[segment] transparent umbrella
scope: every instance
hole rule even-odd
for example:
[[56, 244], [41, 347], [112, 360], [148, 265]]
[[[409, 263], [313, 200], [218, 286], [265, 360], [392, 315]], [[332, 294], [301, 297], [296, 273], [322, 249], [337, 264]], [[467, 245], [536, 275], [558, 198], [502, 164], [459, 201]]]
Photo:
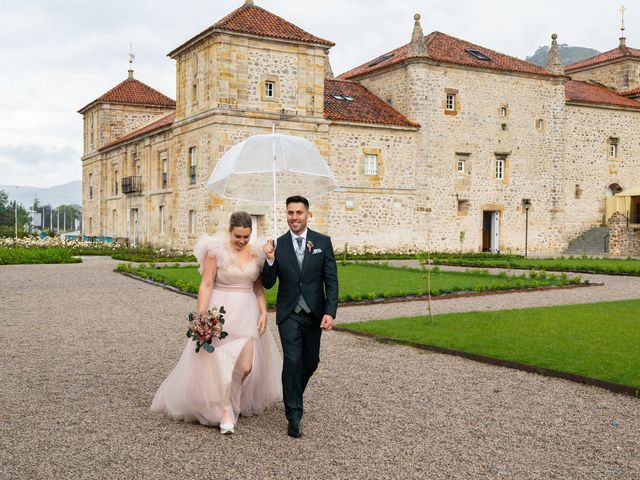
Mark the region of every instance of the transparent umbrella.
[[274, 220], [274, 240], [277, 236], [276, 223], [276, 203], [283, 202], [291, 195], [302, 195], [309, 199], [315, 198], [338, 189], [334, 175], [314, 144], [303, 138], [275, 133], [270, 135], [255, 135], [237, 144], [222, 155], [207, 183], [207, 187], [222, 197], [262, 204], [273, 204]]

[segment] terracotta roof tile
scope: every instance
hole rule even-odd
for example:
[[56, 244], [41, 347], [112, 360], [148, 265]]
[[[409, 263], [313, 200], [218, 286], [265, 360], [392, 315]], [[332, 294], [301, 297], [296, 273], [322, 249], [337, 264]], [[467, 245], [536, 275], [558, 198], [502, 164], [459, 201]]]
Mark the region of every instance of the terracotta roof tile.
[[229, 31], [265, 37], [304, 42], [323, 45], [329, 47], [335, 45], [333, 42], [317, 37], [276, 15], [258, 6], [245, 4], [223, 18], [210, 27], [181, 45], [168, 54], [171, 57], [193, 41], [217, 31]]
[[128, 78], [98, 98], [79, 110], [80, 114], [95, 104], [100, 103], [132, 104], [137, 105], [155, 106], [175, 108], [176, 102], [160, 92], [137, 80], [132, 78]]
[[618, 47], [614, 49], [594, 56], [567, 66], [565, 68], [566, 73], [582, 69], [583, 68], [605, 63], [624, 58], [635, 58], [640, 60], [640, 50], [627, 47]]
[[[471, 43], [439, 32], [433, 32], [425, 36], [428, 53], [427, 58], [433, 61], [481, 68], [485, 69], [523, 73], [547, 76], [554, 75], [543, 68], [524, 61]], [[362, 65], [340, 75], [339, 78], [350, 79], [401, 62], [410, 58], [409, 51], [410, 43], [384, 54]], [[481, 60], [470, 54], [467, 50], [475, 50], [487, 56], [491, 60]]]
[[591, 84], [586, 82], [572, 80], [568, 80], [565, 85], [565, 97], [567, 101], [609, 105], [615, 106], [635, 108], [640, 109], [640, 102], [626, 98], [603, 86]]
[[640, 87], [621, 92], [619, 92], [620, 95], [626, 97], [635, 97], [640, 96]]
[[[333, 79], [325, 79], [324, 102], [324, 117], [331, 120], [386, 125], [412, 127], [419, 128], [420, 125], [410, 120], [364, 87], [360, 84], [352, 81]], [[348, 96], [352, 100], [337, 98], [333, 96]]]
[[176, 113], [173, 112], [145, 126], [133, 131], [128, 134], [113, 141], [101, 147], [98, 151], [102, 151], [126, 142], [158, 131], [164, 128], [172, 125], [175, 120]]

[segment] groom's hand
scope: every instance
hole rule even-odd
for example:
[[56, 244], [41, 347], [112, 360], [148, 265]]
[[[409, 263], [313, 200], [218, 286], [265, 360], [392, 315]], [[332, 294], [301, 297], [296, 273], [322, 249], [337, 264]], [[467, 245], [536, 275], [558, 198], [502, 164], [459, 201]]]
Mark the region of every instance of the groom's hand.
[[330, 315], [324, 315], [321, 321], [320, 328], [325, 331], [329, 331], [333, 329], [334, 324], [334, 320], [332, 316]]
[[272, 240], [268, 240], [263, 247], [263, 250], [265, 254], [266, 258], [269, 262], [271, 264], [272, 264], [275, 258], [275, 254], [274, 241]]

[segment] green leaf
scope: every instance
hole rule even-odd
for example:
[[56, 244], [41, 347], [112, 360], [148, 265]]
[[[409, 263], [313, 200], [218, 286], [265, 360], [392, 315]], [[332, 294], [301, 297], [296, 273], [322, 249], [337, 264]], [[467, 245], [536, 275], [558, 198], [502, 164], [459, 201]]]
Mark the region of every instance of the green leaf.
[[187, 337], [190, 338], [192, 337], [192, 330], [190, 329], [189, 328], [186, 334]]
[[220, 337], [221, 340], [228, 336], [228, 333], [226, 332], [221, 332]]
[[205, 343], [203, 346], [203, 347], [207, 352], [212, 353], [214, 351], [214, 347], [210, 344], [209, 343]]
[[198, 353], [200, 349], [200, 348], [198, 345], [195, 350], [196, 353]]
[[225, 314], [226, 312], [224, 308], [224, 306], [220, 306], [219, 311], [220, 314]]

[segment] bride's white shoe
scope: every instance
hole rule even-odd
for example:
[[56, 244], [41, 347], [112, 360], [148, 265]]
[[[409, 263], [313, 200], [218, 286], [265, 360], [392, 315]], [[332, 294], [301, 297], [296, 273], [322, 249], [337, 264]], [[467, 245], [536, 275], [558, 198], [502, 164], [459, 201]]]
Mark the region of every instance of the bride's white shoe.
[[235, 433], [234, 430], [234, 424], [230, 423], [221, 423], [220, 426], [220, 433], [223, 435], [227, 435]]

